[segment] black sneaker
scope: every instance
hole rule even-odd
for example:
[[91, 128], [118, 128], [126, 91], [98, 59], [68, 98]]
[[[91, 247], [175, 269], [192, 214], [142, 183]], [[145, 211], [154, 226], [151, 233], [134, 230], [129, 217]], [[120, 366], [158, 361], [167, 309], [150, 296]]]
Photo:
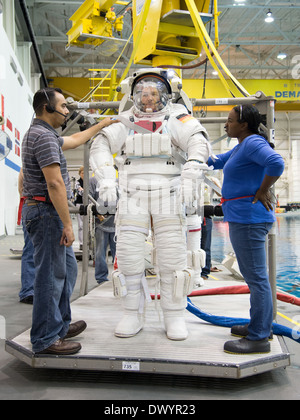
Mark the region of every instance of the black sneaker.
[[[231, 334], [232, 336], [244, 338], [248, 336], [249, 332], [248, 331], [248, 324], [244, 324], [246, 325], [237, 325], [232, 327], [231, 330]], [[269, 340], [273, 340], [273, 332], [271, 332], [269, 338]]]
[[269, 353], [271, 350], [270, 344], [268, 338], [262, 340], [256, 341], [251, 341], [245, 338], [241, 338], [243, 339], [233, 341], [229, 341], [225, 343], [224, 347], [224, 351], [227, 353], [234, 354], [260, 354]]

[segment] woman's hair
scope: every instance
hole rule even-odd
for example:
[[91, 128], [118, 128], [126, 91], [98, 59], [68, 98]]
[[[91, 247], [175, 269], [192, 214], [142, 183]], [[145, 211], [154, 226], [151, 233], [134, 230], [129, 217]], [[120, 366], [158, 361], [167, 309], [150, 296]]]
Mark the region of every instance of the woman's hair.
[[[262, 122], [262, 117], [258, 110], [255, 106], [251, 105], [238, 105], [233, 108], [236, 113], [237, 113], [238, 117], [238, 121], [239, 123], [246, 122], [248, 123], [248, 128], [253, 134], [257, 134], [263, 137], [268, 141], [268, 137], [264, 130], [262, 130], [261, 126], [260, 126]], [[269, 142], [269, 145], [273, 148], [274, 148], [274, 144]]]

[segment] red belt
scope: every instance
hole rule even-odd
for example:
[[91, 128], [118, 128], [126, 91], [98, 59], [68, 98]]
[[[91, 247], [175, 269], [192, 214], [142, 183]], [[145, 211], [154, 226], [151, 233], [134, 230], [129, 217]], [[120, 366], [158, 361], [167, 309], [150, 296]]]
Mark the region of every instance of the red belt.
[[224, 202], [231, 201], [245, 198], [249, 198], [254, 197], [254, 195], [251, 195], [247, 196], [239, 197], [228, 199], [226, 199], [222, 197], [221, 202], [221, 206]]
[[[18, 217], [17, 224], [20, 225], [21, 223], [22, 210], [24, 203], [29, 197], [21, 197], [19, 205], [18, 213]], [[29, 198], [36, 201], [45, 202], [47, 201], [45, 196], [34, 196], [32, 197]]]

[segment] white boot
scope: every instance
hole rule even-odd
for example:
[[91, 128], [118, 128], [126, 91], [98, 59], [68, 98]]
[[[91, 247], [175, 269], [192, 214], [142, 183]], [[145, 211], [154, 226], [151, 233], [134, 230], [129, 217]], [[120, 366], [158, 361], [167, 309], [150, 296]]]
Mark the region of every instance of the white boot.
[[174, 299], [173, 292], [173, 283], [169, 282], [165, 282], [162, 278], [160, 285], [161, 288], [160, 295], [161, 306], [163, 311], [166, 331], [166, 334], [169, 339], [178, 341], [187, 339], [188, 335], [188, 331], [186, 326], [185, 319], [184, 315], [187, 304], [187, 298], [185, 297], [178, 299]]
[[194, 282], [195, 280], [195, 286], [197, 287], [201, 287], [205, 285], [204, 279], [201, 276], [201, 275], [200, 271], [196, 271], [195, 269]]
[[187, 339], [188, 335], [188, 331], [186, 325], [184, 317], [184, 314], [180, 311], [164, 311], [164, 320], [165, 324], [166, 332], [168, 339], [178, 341]]
[[135, 336], [143, 327], [143, 314], [139, 312], [141, 299], [141, 282], [139, 277], [138, 279], [127, 281], [126, 279], [127, 295], [122, 298], [122, 303], [124, 311], [124, 314], [121, 320], [117, 326], [115, 330], [115, 336], [123, 338], [127, 338]]
[[143, 323], [141, 315], [136, 311], [128, 312], [130, 311], [124, 313], [123, 317], [117, 326], [115, 330], [115, 336], [123, 338], [127, 338], [135, 336], [143, 327]]

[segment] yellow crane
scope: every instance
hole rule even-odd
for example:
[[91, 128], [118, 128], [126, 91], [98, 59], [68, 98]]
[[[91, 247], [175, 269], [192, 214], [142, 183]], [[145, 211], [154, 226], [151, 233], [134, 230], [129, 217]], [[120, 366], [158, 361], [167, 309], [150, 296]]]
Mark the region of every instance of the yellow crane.
[[[245, 96], [250, 96], [244, 88], [234, 77], [224, 63], [217, 50], [219, 45], [218, 26], [218, 20], [219, 14], [217, 0], [164, 0], [151, 1], [133, 0], [133, 12], [135, 53], [134, 58], [135, 63], [145, 64], [149, 64], [155, 67], [159, 66], [163, 67], [184, 68], [185, 64], [198, 58], [203, 50], [213, 67], [218, 74], [229, 96], [234, 96], [227, 80], [230, 79], [233, 85]], [[212, 19], [214, 20], [215, 30], [215, 38], [214, 43], [210, 37], [205, 26]]]
[[[235, 89], [244, 96], [249, 96], [248, 92], [234, 77], [226, 66], [217, 50], [219, 45], [218, 26], [218, 20], [219, 14], [217, 0], [132, 0], [132, 7], [133, 27], [132, 31], [133, 41], [133, 52], [121, 80], [126, 77], [132, 63], [157, 67], [172, 67], [181, 70], [189, 63], [198, 59], [203, 51], [217, 73], [229, 96], [235, 96], [233, 92]], [[68, 34], [69, 45], [79, 45], [89, 44], [95, 46], [100, 46], [107, 40], [118, 42], [118, 38], [113, 36], [114, 32], [122, 33], [123, 17], [115, 15], [112, 5], [120, 5], [129, 6], [130, 2], [125, 2], [109, 0], [86, 0], [70, 19], [73, 25]], [[213, 42], [205, 27], [210, 20], [214, 20], [215, 32], [215, 38]]]
[[78, 10], [74, 13], [70, 19], [72, 22], [72, 28], [67, 32], [68, 40], [68, 46], [72, 45], [81, 47], [87, 44], [89, 44], [95, 47], [105, 42], [107, 38], [112, 38], [114, 32], [121, 33], [123, 29], [123, 16], [117, 17], [112, 7], [114, 4], [123, 5], [128, 5], [128, 2], [123, 1], [105, 0], [85, 0]]

